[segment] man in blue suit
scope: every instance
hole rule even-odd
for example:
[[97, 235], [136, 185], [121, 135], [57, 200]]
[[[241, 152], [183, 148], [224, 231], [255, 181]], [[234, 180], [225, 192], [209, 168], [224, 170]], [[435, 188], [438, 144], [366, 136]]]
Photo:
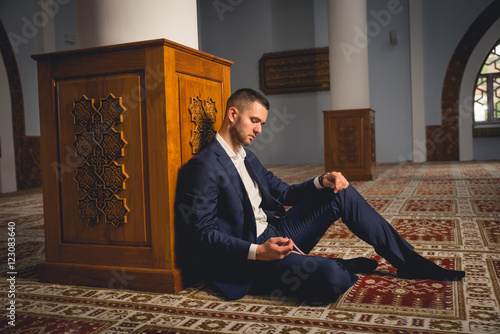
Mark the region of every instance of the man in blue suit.
[[[208, 282], [228, 299], [238, 299], [252, 291], [276, 296], [293, 295], [316, 301], [333, 302], [357, 281], [356, 273], [370, 273], [379, 265], [374, 259], [360, 258], [346, 260], [307, 255], [321, 238], [331, 224], [340, 218], [354, 234], [374, 247], [375, 251], [395, 267], [399, 277], [456, 281], [465, 277], [465, 272], [444, 269], [414, 252], [413, 247], [400, 236], [386, 220], [373, 209], [339, 172], [326, 173], [300, 184], [288, 185], [265, 168], [254, 154], [244, 148], [250, 144], [262, 130], [268, 115], [269, 103], [263, 95], [251, 89], [240, 89], [229, 98], [223, 123], [213, 142], [187, 163], [180, 172], [176, 209], [178, 221], [188, 229], [190, 240], [183, 241], [200, 261]], [[292, 206], [288, 211], [283, 206]]]

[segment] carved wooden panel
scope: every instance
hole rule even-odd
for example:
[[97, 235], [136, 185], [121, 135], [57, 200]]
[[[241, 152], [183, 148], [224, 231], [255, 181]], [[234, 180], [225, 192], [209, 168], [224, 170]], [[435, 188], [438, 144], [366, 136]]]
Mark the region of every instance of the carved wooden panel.
[[76, 134], [73, 146], [81, 163], [77, 168], [77, 172], [74, 179], [77, 183], [79, 190], [85, 191], [85, 198], [78, 198], [78, 212], [85, 222], [90, 226], [100, 221], [100, 217], [103, 217], [105, 222], [110, 223], [116, 227], [122, 223], [126, 223], [129, 210], [126, 204], [126, 199], [118, 197], [117, 191], [125, 189], [125, 182], [128, 177], [124, 170], [124, 165], [116, 162], [119, 157], [123, 155], [126, 142], [123, 138], [123, 132], [114, 130], [115, 123], [122, 122], [122, 115], [125, 110], [121, 102], [121, 98], [116, 98], [111, 92], [107, 98], [102, 98], [98, 110], [94, 105], [94, 99], [89, 99], [84, 95], [81, 99], [74, 102], [72, 113], [75, 122], [82, 127], [82, 131]]
[[202, 151], [213, 139], [216, 133], [213, 127], [216, 120], [217, 110], [214, 101], [209, 96], [206, 100], [202, 100], [196, 95], [191, 98], [191, 104], [189, 108], [189, 112], [192, 120], [195, 124], [195, 128], [192, 131], [192, 135], [190, 140], [190, 144], [192, 147], [192, 153], [196, 154]]
[[345, 119], [341, 122], [337, 120], [334, 121], [329, 125], [335, 134], [334, 138], [330, 139], [337, 142], [333, 146], [334, 153], [332, 156], [332, 161], [335, 161], [335, 165], [353, 168], [357, 168], [362, 167], [363, 163], [362, 149], [362, 138], [363, 134], [362, 129], [362, 119], [356, 119], [353, 118], [349, 119]]
[[193, 76], [182, 74], [178, 74], [179, 78], [179, 87], [180, 97], [179, 102], [181, 126], [182, 163], [186, 163], [192, 156], [202, 150], [206, 145], [212, 141], [222, 122], [223, 112], [217, 112], [222, 109], [223, 102], [221, 94], [222, 90], [222, 83]]
[[325, 169], [327, 172], [334, 171], [341, 171], [349, 180], [371, 180], [375, 175], [375, 171], [373, 167], [376, 161], [375, 150], [375, 142], [374, 111], [367, 109], [358, 109], [354, 110], [333, 110], [324, 112], [325, 150]]
[[133, 245], [148, 245], [150, 241], [150, 232], [147, 222], [148, 210], [146, 190], [143, 180], [148, 177], [145, 173], [147, 153], [145, 135], [143, 128], [146, 116], [143, 112], [141, 73], [126, 73], [92, 77], [73, 78], [57, 81], [57, 91], [59, 119], [59, 153], [61, 160], [59, 166], [61, 191], [63, 204], [61, 209], [62, 225], [62, 242], [70, 243]]

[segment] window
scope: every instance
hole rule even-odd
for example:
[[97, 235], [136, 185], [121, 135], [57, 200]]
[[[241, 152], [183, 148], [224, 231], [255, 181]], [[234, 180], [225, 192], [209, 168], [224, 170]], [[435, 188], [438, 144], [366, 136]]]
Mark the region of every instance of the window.
[[481, 137], [500, 136], [500, 40], [489, 54], [483, 65], [479, 74], [478, 73], [474, 97], [474, 137]]

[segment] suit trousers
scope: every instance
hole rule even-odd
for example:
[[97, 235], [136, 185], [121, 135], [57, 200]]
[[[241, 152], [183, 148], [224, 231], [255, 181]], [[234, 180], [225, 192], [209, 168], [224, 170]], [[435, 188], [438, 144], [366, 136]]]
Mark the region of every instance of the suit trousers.
[[[331, 189], [325, 188], [301, 203], [292, 207], [277, 224], [269, 224], [264, 232], [258, 239], [257, 243], [261, 244], [270, 238], [279, 236], [291, 238], [300, 250], [306, 254], [310, 252], [323, 236], [332, 223], [341, 217], [343, 222], [358, 237], [374, 247], [375, 251], [396, 267], [406, 263], [406, 259], [413, 249], [381, 215], [375, 211], [357, 191], [354, 187], [350, 186], [336, 194]], [[270, 294], [277, 297], [284, 295], [294, 295], [309, 299], [320, 300], [327, 302], [336, 300], [338, 296], [346, 291], [357, 281], [358, 277], [346, 270], [342, 264], [334, 259], [316, 256], [303, 255], [296, 253], [291, 253], [282, 260], [272, 261], [258, 261], [254, 262], [256, 275], [253, 287], [254, 292]]]

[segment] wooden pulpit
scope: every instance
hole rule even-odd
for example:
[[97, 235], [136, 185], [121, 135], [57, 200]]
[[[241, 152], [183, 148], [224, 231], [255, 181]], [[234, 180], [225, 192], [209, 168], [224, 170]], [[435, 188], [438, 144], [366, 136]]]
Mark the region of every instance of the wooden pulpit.
[[38, 55], [33, 56], [38, 65], [38, 70], [46, 258], [40, 269], [40, 281], [47, 282], [164, 292], [179, 292], [184, 286], [186, 269], [180, 265], [177, 251], [174, 206], [178, 169], [210, 141], [222, 122], [226, 101], [230, 94], [230, 62], [164, 39]]

